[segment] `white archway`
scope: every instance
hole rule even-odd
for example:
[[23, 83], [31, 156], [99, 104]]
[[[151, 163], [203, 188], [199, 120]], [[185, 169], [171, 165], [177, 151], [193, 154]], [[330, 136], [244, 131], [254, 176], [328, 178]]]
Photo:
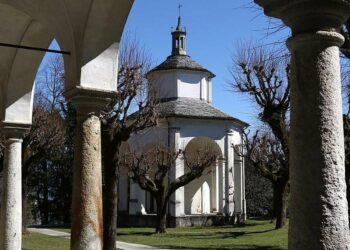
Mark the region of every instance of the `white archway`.
[[[185, 205], [185, 215], [198, 214], [205, 214], [214, 213], [218, 211], [219, 196], [218, 194], [219, 188], [219, 169], [218, 162], [215, 165], [204, 171], [202, 176], [194, 180], [188, 184], [184, 187]], [[194, 158], [201, 151], [207, 150], [215, 152], [220, 157], [222, 157], [222, 152], [219, 145], [213, 140], [207, 137], [197, 137], [189, 141], [185, 148], [185, 151], [191, 161], [191, 154]], [[186, 172], [186, 166], [185, 169]]]

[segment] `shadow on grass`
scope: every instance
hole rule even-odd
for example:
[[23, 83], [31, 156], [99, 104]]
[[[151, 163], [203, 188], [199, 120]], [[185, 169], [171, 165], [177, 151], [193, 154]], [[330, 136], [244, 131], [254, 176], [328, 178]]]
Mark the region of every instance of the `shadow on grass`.
[[[117, 236], [147, 236], [154, 235], [158, 235], [160, 234], [156, 234], [153, 232], [124, 232], [126, 233], [122, 232], [117, 232]], [[167, 235], [169, 234], [165, 234], [163, 235]]]
[[283, 248], [281, 248], [273, 246], [266, 246], [248, 245], [243, 245], [225, 246], [217, 246], [219, 245], [211, 246], [210, 245], [203, 247], [195, 247], [197, 248], [190, 247], [166, 245], [162, 245], [161, 248], [174, 249], [185, 249], [189, 250], [191, 249], [206, 250], [204, 249], [213, 250], [283, 250]]
[[244, 235], [257, 234], [265, 233], [270, 232], [276, 230], [274, 229], [270, 229], [268, 230], [259, 231], [237, 232], [218, 232], [196, 233], [194, 232], [176, 233], [156, 234], [152, 232], [119, 232], [118, 231], [117, 236], [151, 236], [149, 235], [157, 236], [161, 236], [169, 238], [184, 237], [190, 237], [195, 239], [208, 238], [236, 238]]

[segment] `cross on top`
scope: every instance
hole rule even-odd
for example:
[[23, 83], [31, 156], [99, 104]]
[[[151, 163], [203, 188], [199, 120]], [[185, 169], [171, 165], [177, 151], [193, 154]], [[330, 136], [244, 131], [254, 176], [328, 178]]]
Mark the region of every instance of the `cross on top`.
[[178, 5], [179, 13], [179, 18], [181, 15], [181, 9], [182, 5], [180, 4]]

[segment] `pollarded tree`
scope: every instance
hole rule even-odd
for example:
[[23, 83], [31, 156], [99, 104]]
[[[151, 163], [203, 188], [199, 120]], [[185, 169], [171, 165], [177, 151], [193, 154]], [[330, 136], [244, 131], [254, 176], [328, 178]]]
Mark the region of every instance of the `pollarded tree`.
[[[270, 139], [275, 138], [274, 145], [279, 145], [278, 150], [280, 150], [279, 162], [269, 162], [275, 167], [266, 169], [265, 162], [258, 162], [259, 158], [251, 159], [249, 153], [247, 159], [250, 163], [258, 169], [262, 176], [270, 180], [273, 186], [274, 194], [274, 214], [276, 218], [276, 229], [284, 227], [286, 214], [286, 202], [288, 194], [289, 172], [289, 124], [288, 113], [290, 105], [289, 84], [289, 77], [290, 71], [289, 64], [279, 56], [260, 47], [255, 48], [251, 45], [240, 49], [236, 57], [233, 58], [233, 67], [232, 74], [234, 81], [232, 85], [235, 91], [249, 95], [253, 103], [256, 104], [260, 111], [258, 116], [259, 120], [269, 128], [273, 135]], [[247, 141], [247, 147], [249, 152], [249, 141]], [[266, 136], [261, 137], [266, 139]]]
[[[132, 180], [139, 185], [142, 189], [151, 193], [155, 199], [156, 204], [157, 218], [155, 232], [160, 234], [166, 232], [166, 222], [168, 202], [172, 194], [179, 188], [184, 186], [199, 177], [207, 171], [209, 172], [216, 161], [219, 155], [220, 154], [210, 147], [203, 147], [194, 152], [179, 151], [175, 152], [170, 149], [167, 149], [161, 146], [158, 146], [141, 154], [131, 153], [125, 153], [121, 160], [120, 166], [125, 167], [129, 171], [129, 175]], [[176, 161], [181, 157], [185, 165], [185, 173], [173, 180], [168, 178], [170, 172], [176, 165]]]
[[273, 197], [273, 215], [276, 220], [276, 229], [283, 227], [285, 223], [289, 189], [288, 182], [288, 173], [283, 172], [288, 170], [288, 166], [284, 165], [288, 163], [287, 158], [282, 149], [281, 144], [272, 134], [268, 133], [263, 134], [258, 131], [249, 139], [247, 134], [244, 134], [245, 138], [245, 152], [243, 156], [247, 158], [247, 164], [249, 164], [262, 176], [272, 183]]
[[[125, 41], [120, 49], [119, 58], [118, 84], [116, 94], [105, 110], [101, 114], [103, 170], [103, 210], [104, 242], [103, 246], [104, 250], [115, 250], [116, 234], [117, 212], [118, 188], [118, 169], [119, 153], [122, 143], [128, 140], [132, 134], [155, 125], [157, 120], [157, 115], [156, 108], [157, 100], [155, 99], [149, 84], [145, 76], [150, 67], [150, 60], [145, 52], [136, 41]], [[130, 117], [131, 112], [136, 112]]]

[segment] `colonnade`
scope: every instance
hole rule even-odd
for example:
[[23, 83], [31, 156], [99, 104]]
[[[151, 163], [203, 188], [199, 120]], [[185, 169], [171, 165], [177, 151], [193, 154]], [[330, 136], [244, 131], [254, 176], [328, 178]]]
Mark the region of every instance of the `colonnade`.
[[350, 249], [350, 239], [348, 215], [348, 206], [346, 196], [345, 169], [344, 164], [344, 142], [342, 112], [341, 80], [340, 75], [339, 47], [345, 40], [337, 31], [350, 15], [350, 1], [346, 0], [319, 1], [307, 0], [254, 0], [263, 7], [266, 15], [281, 19], [292, 30], [292, 36], [288, 39], [287, 44], [291, 54], [291, 82], [290, 86], [291, 104], [290, 153], [290, 185], [291, 189], [290, 202], [289, 249]]
[[[289, 243], [289, 249], [350, 249], [350, 238], [346, 194], [344, 163], [344, 141], [342, 123], [342, 113], [339, 59], [339, 48], [344, 39], [337, 31], [350, 14], [350, 0], [254, 0], [264, 8], [266, 15], [280, 18], [292, 31], [292, 36], [287, 42], [292, 55], [291, 98], [291, 138], [290, 163], [291, 189]], [[102, 249], [101, 157], [100, 126], [97, 113], [110, 96], [116, 80], [116, 64], [113, 60], [118, 42], [132, 4], [130, 0], [108, 1], [94, 1], [89, 10], [76, 6], [87, 6], [83, 2], [71, 1], [57, 1], [53, 4], [47, 0], [34, 3], [30, 0], [12, 1], [0, 0], [0, 6], [9, 5], [19, 13], [40, 21], [58, 40], [64, 49], [71, 52], [70, 56], [65, 56], [67, 79], [67, 98], [72, 100], [78, 110], [78, 121], [75, 151], [71, 249]], [[6, 137], [4, 171], [4, 185], [2, 196], [0, 227], [0, 250], [13, 250], [21, 248], [21, 139], [30, 124], [30, 120], [23, 119], [23, 110], [31, 105], [31, 101], [26, 102], [32, 95], [29, 90], [9, 104], [2, 101], [14, 96], [7, 96], [6, 91], [17, 86], [7, 86], [8, 80], [1, 78], [1, 113], [2, 129]], [[0, 38], [9, 35], [0, 30]], [[7, 13], [9, 18], [12, 14], [16, 11]], [[19, 68], [27, 65], [17, 64]], [[17, 79], [14, 73], [11, 79]], [[32, 86], [34, 78], [28, 84]]]

